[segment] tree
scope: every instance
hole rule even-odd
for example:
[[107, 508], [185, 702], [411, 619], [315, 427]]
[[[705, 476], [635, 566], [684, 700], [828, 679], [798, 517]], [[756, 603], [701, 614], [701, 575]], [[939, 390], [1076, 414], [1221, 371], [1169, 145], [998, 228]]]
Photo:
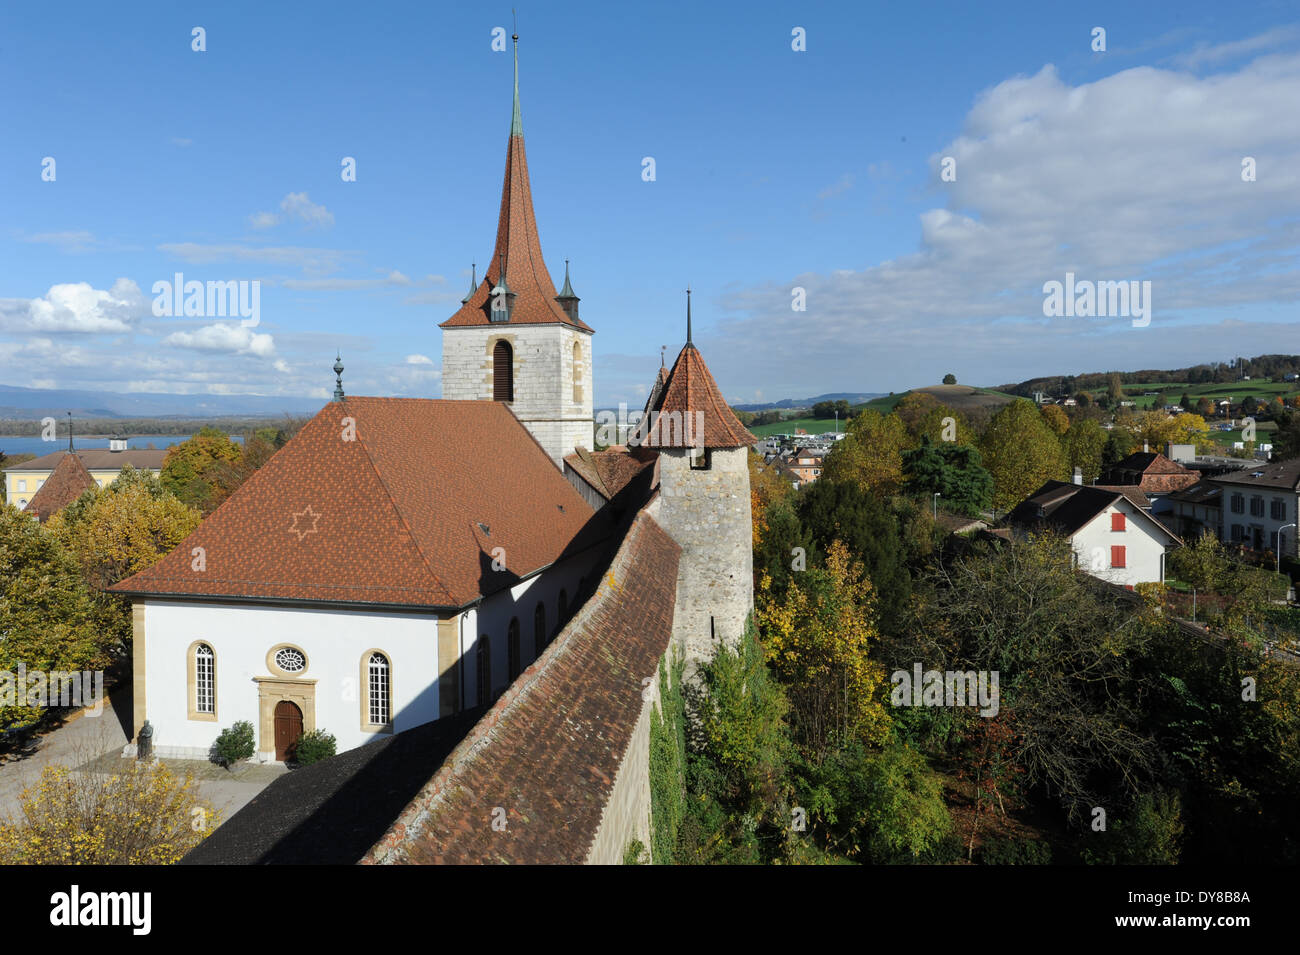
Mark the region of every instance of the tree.
[[0, 863], [51, 865], [163, 865], [177, 862], [219, 824], [218, 812], [200, 799], [192, 771], [179, 778], [159, 762], [149, 766], [134, 762], [106, 779], [99, 774], [74, 770], [64, 765], [46, 766], [35, 787], [22, 791], [17, 818], [0, 820]]
[[853, 483], [881, 497], [896, 493], [903, 485], [901, 452], [912, 442], [901, 420], [895, 415], [882, 415], [873, 410], [865, 410], [852, 419], [846, 430], [846, 437], [838, 441], [826, 458], [821, 479], [817, 483]]
[[795, 576], [783, 600], [767, 599], [771, 586], [768, 577], [761, 579], [756, 615], [768, 663], [785, 688], [790, 704], [794, 740], [808, 758], [819, 764], [830, 751], [853, 742], [879, 746], [886, 740], [890, 721], [884, 707], [884, 670], [870, 659], [871, 646], [880, 638], [875, 624], [873, 588], [860, 563], [851, 559], [847, 548], [841, 541], [833, 541], [823, 566]]
[[738, 647], [720, 646], [711, 661], [700, 668], [698, 683], [685, 685], [688, 709], [697, 716], [698, 727], [687, 758], [687, 813], [681, 827], [684, 861], [748, 863], [768, 861], [783, 854], [789, 829], [787, 769], [791, 746], [785, 717], [789, 707], [780, 684], [771, 678], [752, 627], [748, 627]]
[[833, 401], [825, 400], [814, 403], [811, 410], [811, 414], [814, 419], [829, 419], [835, 414], [835, 404]]
[[1055, 535], [1042, 535], [993, 547], [979, 545], [969, 554], [931, 572], [915, 624], [901, 632], [888, 657], [901, 660], [924, 660], [936, 670], [999, 672], [999, 709], [1014, 712], [1015, 741], [1008, 751], [1029, 787], [1040, 786], [1060, 797], [1073, 818], [1099, 804], [1098, 779], [1119, 780], [1131, 793], [1154, 766], [1154, 745], [1138, 728], [1141, 720], [1127, 691], [1132, 683], [1134, 662], [1168, 623], [1164, 617], [1145, 605], [1135, 608], [1105, 592], [1089, 577], [1072, 569], [1069, 540]]
[[[34, 519], [12, 507], [0, 508], [0, 671], [14, 673], [21, 667], [29, 671], [103, 670], [111, 660], [108, 646], [97, 625], [94, 602], [77, 569], [76, 563], [52, 534], [47, 534]], [[31, 705], [25, 696], [0, 705], [0, 731], [33, 726], [42, 714], [42, 707]]]
[[1077, 406], [1081, 409], [1089, 408], [1093, 405], [1093, 401], [1089, 393], [1084, 391], [1079, 391], [1073, 395]]
[[1064, 435], [1070, 426], [1069, 416], [1061, 406], [1053, 404], [1041, 407], [1041, 413], [1045, 421], [1054, 433], [1059, 436]]
[[957, 384], [957, 380], [954, 374], [949, 373], [944, 375], [942, 382], [945, 385], [953, 385]]
[[1289, 412], [1279, 417], [1277, 430], [1273, 434], [1274, 454], [1277, 459], [1285, 459], [1300, 456], [1300, 414]]
[[241, 456], [241, 449], [226, 434], [215, 428], [205, 426], [188, 440], [169, 448], [164, 460], [161, 475], [162, 485], [182, 501], [197, 508], [206, 516], [229, 494], [232, 472]]
[[1107, 440], [1106, 433], [1094, 419], [1083, 419], [1073, 423], [1062, 439], [1070, 470], [1081, 468], [1084, 484], [1090, 484], [1096, 481], [1101, 474], [1103, 454]]
[[1065, 453], [1057, 437], [1046, 423], [1033, 402], [1016, 398], [993, 417], [980, 442], [983, 463], [994, 479], [993, 505], [1000, 509], [1011, 509], [1049, 479], [1067, 479], [1068, 467]]
[[1196, 403], [1195, 411], [1205, 419], [1215, 414], [1214, 404], [1209, 397], [1202, 397]]
[[1112, 403], [1117, 403], [1123, 399], [1123, 389], [1122, 378], [1120, 374], [1116, 372], [1111, 372], [1108, 378], [1108, 382], [1107, 395]]
[[942, 444], [935, 447], [927, 434], [918, 448], [904, 453], [904, 472], [908, 482], [907, 489], [928, 499], [936, 492], [940, 494], [942, 506], [951, 512], [975, 516], [987, 507], [992, 496], [992, 477], [983, 466], [979, 453], [975, 448], [965, 445]]
[[799, 521], [821, 553], [828, 553], [832, 543], [838, 539], [845, 544], [850, 555], [862, 563], [876, 593], [879, 626], [888, 632], [899, 625], [911, 593], [911, 579], [903, 558], [899, 527], [891, 512], [882, 501], [853, 484], [827, 482], [823, 480], [806, 487], [796, 498]]
[[1173, 575], [1202, 593], [1221, 592], [1231, 570], [1231, 561], [1215, 534], [1206, 530], [1191, 544], [1186, 543], [1170, 553], [1168, 560], [1169, 568]]
[[78, 563], [87, 582], [94, 588], [102, 590], [154, 564], [174, 548], [197, 527], [201, 519], [198, 510], [182, 503], [147, 472], [128, 470], [108, 487], [98, 491], [89, 491], [63, 512], [55, 515], [46, 525], [48, 532], [59, 538]]
[[1156, 452], [1162, 450], [1170, 443], [1188, 443], [1196, 445], [1199, 450], [1209, 450], [1211, 445], [1208, 428], [1203, 418], [1196, 414], [1184, 413], [1173, 416], [1159, 410], [1148, 410], [1135, 416], [1129, 427], [1138, 444], [1145, 444]]
[[1130, 455], [1134, 449], [1134, 439], [1131, 433], [1116, 426], [1107, 436], [1102, 453], [1102, 467], [1103, 471], [1112, 467]]

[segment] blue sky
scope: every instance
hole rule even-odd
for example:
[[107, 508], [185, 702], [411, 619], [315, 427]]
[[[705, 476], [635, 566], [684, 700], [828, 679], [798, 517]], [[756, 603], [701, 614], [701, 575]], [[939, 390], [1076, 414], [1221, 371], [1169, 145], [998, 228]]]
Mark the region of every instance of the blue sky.
[[[1300, 6], [1289, 3], [1103, 3], [1047, 9], [1040, 3], [904, 5], [737, 3], [521, 3], [519, 9], [522, 114], [542, 245], [558, 286], [566, 256], [594, 339], [597, 406], [641, 402], [663, 346], [681, 347], [685, 284], [695, 287], [696, 340], [729, 399], [748, 402], [837, 391], [888, 391], [932, 383], [948, 371], [985, 386], [1043, 374], [1167, 366], [1267, 352], [1297, 352], [1300, 237]], [[350, 393], [439, 396], [440, 322], [450, 315], [493, 244], [510, 115], [511, 57], [491, 50], [493, 27], [511, 28], [509, 7], [418, 4], [80, 3], [0, 7], [0, 382], [34, 387], [326, 397], [335, 349], [342, 349]], [[1128, 318], [1044, 318], [1042, 285], [1070, 271], [1082, 279], [1152, 281], [1152, 322], [1138, 329]], [[261, 282], [260, 323], [153, 315], [152, 285], [179, 272], [188, 280]], [[940, 182], [942, 157], [956, 158], [957, 181]], [[344, 156], [356, 157], [357, 182], [339, 176]], [[806, 289], [807, 311], [791, 310], [793, 287]], [[805, 28], [807, 51], [791, 50], [792, 28]], [[1244, 156], [1256, 159], [1257, 180], [1241, 181]], [[206, 52], [191, 50], [194, 26], [206, 29]], [[656, 181], [642, 181], [644, 156], [655, 158]], [[1091, 50], [1096, 26], [1106, 29], [1106, 52]], [[55, 181], [42, 180], [43, 158], [55, 159]]]

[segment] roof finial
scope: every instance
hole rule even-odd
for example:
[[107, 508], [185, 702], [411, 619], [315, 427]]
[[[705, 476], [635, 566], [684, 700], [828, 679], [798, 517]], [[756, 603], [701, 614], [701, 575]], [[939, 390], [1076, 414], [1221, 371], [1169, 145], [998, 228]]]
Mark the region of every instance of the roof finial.
[[691, 290], [689, 284], [686, 291], [687, 297], [687, 337], [686, 344], [691, 347], [692, 343], [691, 316]]
[[69, 453], [74, 453], [73, 440], [73, 427], [72, 414], [69, 410], [67, 413], [69, 420], [69, 444], [68, 449]]
[[333, 366], [336, 376], [336, 388], [334, 394], [334, 401], [342, 401], [345, 397], [341, 381], [341, 377], [344, 367], [341, 361], [341, 352], [336, 352], [336, 361]]
[[661, 369], [666, 367], [665, 362], [665, 358], [667, 345], [661, 345]]
[[[517, 18], [515, 18], [514, 32], [512, 36], [514, 47], [514, 95], [511, 136], [522, 136], [522, 126], [519, 95], [518, 68], [518, 47]], [[516, 13], [512, 8], [512, 18]]]
[[477, 287], [476, 272], [476, 263], [472, 263], [472, 276], [470, 288], [463, 299], [462, 297], [462, 304], [466, 304], [473, 295]]

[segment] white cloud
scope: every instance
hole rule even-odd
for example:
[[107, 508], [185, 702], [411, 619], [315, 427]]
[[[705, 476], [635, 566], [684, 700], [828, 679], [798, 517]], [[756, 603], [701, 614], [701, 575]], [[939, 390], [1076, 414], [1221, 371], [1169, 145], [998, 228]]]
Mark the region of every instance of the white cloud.
[[434, 363], [432, 359], [422, 354], [412, 354], [405, 357], [405, 362], [409, 365], [433, 365]]
[[259, 212], [250, 217], [250, 222], [253, 227], [259, 229], [271, 228], [282, 223], [295, 220], [303, 223], [309, 228], [328, 228], [334, 225], [334, 216], [324, 206], [312, 202], [306, 192], [287, 194], [280, 204], [281, 213]]
[[88, 251], [96, 247], [98, 243], [93, 234], [88, 231], [75, 231], [51, 232], [31, 235], [24, 238], [25, 243], [46, 244], [54, 246], [65, 252], [81, 252]]
[[148, 301], [134, 281], [119, 277], [109, 291], [96, 289], [86, 282], [53, 285], [43, 297], [32, 299], [0, 299], [0, 327], [8, 331], [112, 334], [131, 331], [148, 312]]
[[[769, 394], [799, 396], [827, 390], [828, 382], [868, 391], [928, 384], [949, 370], [992, 384], [1040, 374], [1124, 367], [1168, 367], [1218, 356], [1280, 351], [1294, 326], [1255, 324], [1229, 338], [1217, 326], [1221, 316], [1188, 315], [1194, 309], [1238, 309], [1255, 304], [1293, 304], [1300, 300], [1300, 273], [1295, 266], [1300, 230], [1300, 110], [1300, 55], [1269, 55], [1237, 70], [1204, 77], [1149, 67], [1132, 68], [1090, 83], [1069, 85], [1050, 64], [1034, 75], [1010, 78], [978, 96], [958, 136], [930, 157], [930, 186], [945, 204], [920, 214], [920, 244], [915, 250], [861, 270], [799, 275], [719, 295], [717, 304], [731, 315], [713, 329], [715, 342], [706, 352], [721, 387], [762, 379]], [[1127, 319], [1044, 319], [1042, 283], [1063, 279], [1069, 270], [1082, 279], [1152, 281], [1152, 327], [1134, 330]], [[791, 312], [791, 286], [807, 288], [807, 313]], [[1241, 159], [1248, 154], [1258, 161], [1258, 181], [1242, 182]], [[939, 182], [942, 157], [956, 158], [956, 182]]]
[[182, 331], [174, 332], [162, 340], [164, 345], [201, 351], [237, 354], [249, 354], [259, 357], [270, 357], [274, 352], [274, 341], [270, 334], [255, 333], [249, 328], [234, 324], [216, 323], [190, 332]]
[[288, 363], [282, 359], [277, 359], [273, 364], [273, 368], [277, 371], [283, 373], [290, 373], [291, 369]]
[[287, 279], [281, 284], [287, 288], [301, 290], [357, 290], [390, 286], [410, 286], [414, 284], [410, 278], [398, 271], [392, 270], [384, 278], [368, 279], [328, 278], [324, 279]]

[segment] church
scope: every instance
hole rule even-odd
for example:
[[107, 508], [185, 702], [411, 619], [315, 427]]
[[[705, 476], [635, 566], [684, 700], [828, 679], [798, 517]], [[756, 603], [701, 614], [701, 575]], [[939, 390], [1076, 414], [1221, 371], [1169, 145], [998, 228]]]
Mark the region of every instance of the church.
[[[521, 119], [516, 35], [513, 106], [494, 250], [454, 314], [442, 322], [443, 399], [348, 396], [337, 361], [335, 398], [187, 538], [157, 564], [111, 588], [133, 602], [134, 732], [149, 722], [159, 757], [205, 758], [220, 730], [245, 719], [255, 727], [258, 760], [286, 761], [302, 733], [321, 728], [335, 735], [340, 755], [282, 778], [196, 849], [194, 862], [615, 861], [632, 837], [649, 843], [648, 731], [659, 665], [679, 652], [689, 669], [742, 636], [753, 602], [748, 452], [754, 440], [728, 407], [692, 338], [687, 295], [684, 345], [671, 368], [660, 368], [645, 406], [645, 427], [620, 447], [594, 448], [592, 327], [583, 320], [567, 269], [559, 292], [544, 261], [533, 206]], [[303, 835], [344, 805], [352, 836], [335, 836], [328, 852]], [[499, 808], [512, 836], [483, 843], [464, 818]], [[354, 806], [342, 797], [366, 773], [382, 775], [391, 806], [371, 792]], [[655, 427], [658, 422], [696, 421], [695, 427]]]

